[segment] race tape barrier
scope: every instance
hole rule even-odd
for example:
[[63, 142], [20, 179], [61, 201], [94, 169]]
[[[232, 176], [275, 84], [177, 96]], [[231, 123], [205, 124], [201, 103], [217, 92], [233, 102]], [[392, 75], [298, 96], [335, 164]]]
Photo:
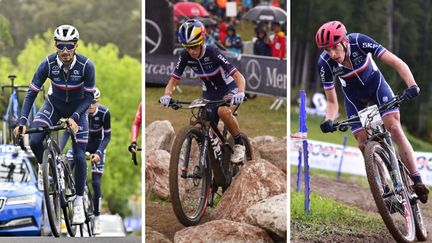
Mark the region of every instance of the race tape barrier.
[[[344, 150], [343, 145], [308, 139], [309, 163], [309, 167], [337, 172], [339, 170], [340, 160], [343, 152], [343, 164], [340, 169], [342, 173], [366, 176], [364, 161], [360, 150], [356, 147], [347, 146]], [[432, 185], [432, 153], [424, 152], [414, 152], [416, 163], [422, 177], [423, 182], [428, 185]], [[297, 143], [291, 143], [290, 150], [290, 162], [293, 166], [298, 164], [298, 151], [301, 145]]]
[[[285, 59], [283, 60], [267, 57], [263, 57], [251, 55], [242, 55], [240, 59], [227, 58], [241, 73], [242, 73], [246, 80], [246, 91], [257, 94], [274, 96], [279, 97], [286, 98], [287, 94], [287, 63]], [[159, 84], [166, 85], [178, 61], [178, 56], [157, 54], [146, 54], [145, 59], [145, 77], [146, 83]], [[202, 84], [191, 68], [187, 67], [184, 71], [180, 84], [189, 84], [202, 86]]]

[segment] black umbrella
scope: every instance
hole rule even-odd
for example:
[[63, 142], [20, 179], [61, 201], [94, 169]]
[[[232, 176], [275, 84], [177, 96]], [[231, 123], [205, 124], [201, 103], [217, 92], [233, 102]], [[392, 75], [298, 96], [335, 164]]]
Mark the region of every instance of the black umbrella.
[[282, 9], [277, 7], [271, 6], [265, 6], [261, 5], [253, 8], [244, 14], [242, 18], [245, 19], [253, 21], [269, 21], [274, 22], [287, 21], [287, 12]]

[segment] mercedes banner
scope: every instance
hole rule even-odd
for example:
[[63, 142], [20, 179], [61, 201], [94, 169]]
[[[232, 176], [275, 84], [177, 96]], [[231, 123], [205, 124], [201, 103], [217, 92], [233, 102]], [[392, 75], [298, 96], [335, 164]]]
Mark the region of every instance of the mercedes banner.
[[[286, 98], [287, 90], [287, 64], [286, 60], [281, 60], [273, 58], [246, 55], [242, 55], [240, 60], [228, 58], [231, 63], [242, 73], [246, 80], [246, 90], [247, 92]], [[146, 54], [145, 59], [145, 77], [146, 83], [153, 84], [166, 84], [168, 81], [175, 67], [178, 57], [170, 55]], [[180, 82], [182, 84], [188, 84], [201, 85], [201, 81], [199, 79], [190, 68], [186, 68]]]
[[172, 53], [174, 46], [174, 28], [173, 21], [166, 21], [169, 20], [173, 20], [173, 8], [169, 1], [151, 0], [146, 0], [146, 16], [145, 23], [146, 27], [145, 38], [145, 53], [169, 54]]

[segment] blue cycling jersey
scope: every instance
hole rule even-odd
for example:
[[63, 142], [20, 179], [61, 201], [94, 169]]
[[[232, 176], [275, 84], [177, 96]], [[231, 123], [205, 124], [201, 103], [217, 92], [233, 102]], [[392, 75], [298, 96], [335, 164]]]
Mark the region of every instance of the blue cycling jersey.
[[[105, 106], [101, 104], [99, 104], [94, 113], [88, 115], [89, 137], [87, 146], [86, 151], [92, 153], [97, 153], [102, 158], [105, 150], [110, 140], [111, 136], [111, 130], [110, 113], [109, 109]], [[66, 144], [69, 137], [69, 132], [65, 131], [61, 140], [60, 145], [62, 151]]]
[[66, 104], [79, 102], [79, 104], [70, 116], [70, 117], [76, 121], [84, 114], [91, 103], [93, 99], [93, 92], [95, 88], [95, 71], [93, 63], [87, 58], [78, 54], [74, 55], [73, 60], [69, 68], [65, 68], [55, 52], [43, 60], [37, 69], [34, 75], [24, 100], [20, 122], [21, 125], [25, 125], [32, 105], [40, 89], [48, 77], [52, 84], [48, 95], [54, 107], [61, 110]]
[[334, 83], [333, 79], [337, 77], [345, 89], [353, 89], [362, 88], [370, 82], [374, 82], [377, 81], [369, 78], [373, 72], [380, 72], [373, 60], [371, 56], [372, 55], [379, 58], [386, 50], [384, 47], [371, 38], [363, 34], [357, 33], [348, 34], [349, 42], [348, 48], [349, 60], [354, 68], [346, 67], [334, 61], [326, 51], [321, 54], [318, 61], [318, 70], [324, 89], [327, 90], [334, 88]]
[[[324, 90], [330, 90], [334, 88], [334, 79], [338, 78], [342, 86], [342, 91], [344, 95], [344, 100], [347, 117], [351, 117], [357, 115], [359, 111], [367, 107], [369, 101], [373, 102], [379, 106], [391, 100], [394, 96], [393, 92], [372, 58], [372, 54], [379, 59], [385, 53], [386, 49], [381, 45], [371, 38], [363, 34], [357, 33], [348, 34], [349, 44], [347, 48], [349, 61], [351, 62], [352, 68], [347, 67], [340, 64], [333, 60], [327, 52], [323, 51], [318, 60], [318, 70]], [[360, 122], [351, 124], [351, 132], [355, 133], [363, 129]], [[382, 117], [394, 113], [399, 112], [397, 108], [380, 113]]]
[[218, 48], [212, 45], [203, 45], [201, 57], [196, 59], [190, 56], [186, 50], [183, 50], [180, 55], [177, 63], [172, 75], [173, 78], [180, 79], [186, 66], [189, 66], [202, 81], [203, 97], [207, 99], [214, 100], [220, 99], [229, 92], [235, 90], [237, 87], [235, 82], [231, 75], [238, 71], [219, 50]]

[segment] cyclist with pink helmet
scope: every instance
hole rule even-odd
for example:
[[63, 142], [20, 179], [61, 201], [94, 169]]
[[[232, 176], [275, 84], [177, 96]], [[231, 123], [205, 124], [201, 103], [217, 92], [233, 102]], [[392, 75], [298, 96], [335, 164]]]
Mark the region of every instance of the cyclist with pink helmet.
[[[331, 21], [322, 25], [318, 30], [315, 37], [317, 47], [324, 50], [318, 60], [318, 71], [327, 99], [327, 108], [325, 120], [320, 126], [323, 133], [334, 132], [333, 122], [337, 117], [339, 108], [333, 79], [338, 78], [341, 83], [347, 118], [357, 115], [359, 111], [367, 107], [368, 102], [372, 101], [379, 106], [389, 101], [395, 96], [393, 92], [375, 63], [372, 56], [376, 57], [394, 69], [404, 81], [408, 88], [404, 90], [404, 95], [410, 99], [418, 96], [420, 90], [407, 64], [398, 57], [368, 36], [360, 33], [347, 34], [345, 26], [339, 21]], [[398, 148], [399, 154], [411, 173], [411, 177], [414, 182], [414, 189], [421, 202], [427, 203], [429, 189], [423, 183], [419, 172], [416, 166], [412, 148], [401, 127], [399, 109], [393, 109], [380, 113], [385, 126], [390, 133]], [[363, 151], [368, 136], [359, 122], [351, 126], [352, 132], [358, 143], [359, 148]]]

